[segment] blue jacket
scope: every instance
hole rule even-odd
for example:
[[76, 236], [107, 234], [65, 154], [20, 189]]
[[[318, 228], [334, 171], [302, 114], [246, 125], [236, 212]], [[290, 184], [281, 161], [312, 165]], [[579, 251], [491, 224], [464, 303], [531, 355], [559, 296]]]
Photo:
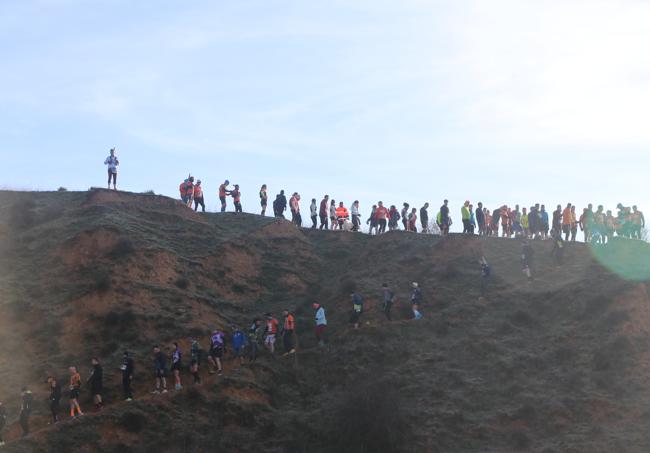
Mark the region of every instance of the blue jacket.
[[233, 349], [239, 349], [244, 346], [248, 345], [248, 341], [246, 336], [242, 331], [238, 330], [232, 334], [232, 345]]

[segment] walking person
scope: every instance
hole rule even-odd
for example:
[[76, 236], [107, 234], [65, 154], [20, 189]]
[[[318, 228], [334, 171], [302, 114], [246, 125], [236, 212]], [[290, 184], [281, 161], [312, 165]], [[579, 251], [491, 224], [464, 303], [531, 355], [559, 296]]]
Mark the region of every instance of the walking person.
[[484, 210], [482, 202], [477, 203], [477, 209], [475, 215], [478, 228], [478, 232], [479, 236], [486, 236], [486, 219]]
[[167, 394], [167, 383], [166, 379], [167, 371], [167, 359], [157, 344], [153, 349], [154, 359], [153, 357], [154, 363], [155, 389], [153, 392], [155, 394]]
[[108, 173], [108, 185], [107, 187], [110, 191], [111, 185], [111, 180], [113, 184], [113, 189], [116, 190], [117, 170], [118, 165], [119, 167], [119, 160], [115, 154], [115, 148], [110, 148], [109, 156], [105, 159], [104, 164], [107, 165]]
[[231, 197], [233, 198], [233, 202], [235, 209], [235, 213], [242, 213], [241, 196], [239, 185], [235, 184], [233, 189], [230, 193]]
[[383, 283], [382, 286], [383, 311], [388, 321], [391, 321], [391, 309], [393, 304], [395, 300], [395, 295], [393, 291], [389, 287], [387, 283]]
[[314, 197], [311, 202], [310, 209], [310, 215], [312, 223], [312, 225], [311, 229], [315, 229], [317, 228], [318, 216], [318, 210], [317, 201]]
[[96, 410], [101, 410], [103, 405], [102, 395], [103, 389], [103, 370], [97, 357], [93, 357], [91, 360], [92, 366], [91, 372], [86, 382], [90, 385], [91, 393]]
[[52, 419], [50, 424], [57, 424], [59, 421], [60, 402], [61, 398], [61, 387], [58, 381], [58, 379], [51, 375], [48, 379], [48, 388], [50, 392], [48, 400]]
[[314, 308], [315, 312], [315, 321], [316, 325], [315, 332], [318, 343], [321, 347], [325, 346], [325, 333], [327, 325], [326, 313], [324, 308], [321, 304], [317, 303], [313, 303], [312, 307]]
[[352, 304], [352, 308], [353, 308], [351, 316], [350, 321], [354, 329], [358, 329], [360, 325], [360, 318], [363, 311], [363, 297], [356, 291], [351, 294]]
[[404, 231], [409, 231], [408, 224], [409, 206], [410, 208], [409, 203], [403, 203], [403, 207], [400, 214], [401, 214], [402, 223], [404, 228]]
[[483, 255], [479, 261], [479, 263], [481, 266], [481, 276], [480, 299], [484, 299], [487, 293], [488, 285], [489, 287], [489, 282], [491, 275], [491, 269], [485, 257]]
[[19, 417], [19, 421], [22, 429], [22, 437], [24, 438], [29, 435], [29, 419], [32, 410], [33, 396], [32, 392], [24, 385], [21, 389], [21, 408]]
[[264, 344], [268, 351], [273, 355], [275, 351], [275, 344], [279, 326], [279, 321], [273, 317], [271, 313], [266, 313], [266, 322]]
[[77, 414], [76, 416], [83, 416], [78, 400], [80, 395], [81, 377], [77, 370], [76, 366], [69, 367], [70, 374], [69, 395], [70, 417], [75, 419], [75, 413]]
[[545, 205], [541, 205], [540, 212], [541, 225], [540, 226], [540, 232], [542, 239], [547, 239], [549, 231], [550, 224], [549, 223], [549, 217], [548, 213], [545, 208]]
[[633, 233], [633, 237], [637, 239], [642, 239], [642, 232], [645, 227], [645, 219], [643, 213], [638, 209], [636, 205], [633, 205], [632, 210]]
[[300, 195], [295, 191], [290, 200], [290, 206], [292, 217], [292, 223], [298, 227], [302, 227], [302, 219], [300, 211]]
[[576, 209], [575, 205], [572, 205], [570, 214], [571, 216], [570, 220], [571, 222], [570, 226], [571, 228], [571, 242], [575, 242], [576, 240], [577, 233], [578, 229], [578, 222], [576, 213], [575, 209]]
[[323, 199], [321, 200], [319, 209], [320, 225], [319, 229], [323, 229], [328, 230], [328, 207], [329, 195], [325, 195]]
[[194, 187], [194, 206], [195, 212], [198, 211], [198, 207], [201, 206], [202, 208], [202, 212], [205, 212], [205, 206], [202, 186], [201, 185], [201, 181], [202, 180], [198, 179]]
[[446, 236], [449, 232], [450, 221], [449, 214], [448, 200], [445, 199], [442, 206], [440, 208], [440, 220], [441, 235]]
[[470, 223], [469, 235], [474, 235], [475, 227], [476, 229], [476, 220], [474, 211], [473, 206], [472, 204], [469, 205]]
[[261, 215], [264, 216], [266, 212], [268, 201], [267, 185], [263, 184], [261, 187], [259, 194], [260, 199], [261, 211]]
[[414, 315], [413, 319], [417, 320], [423, 317], [420, 310], [422, 299], [421, 290], [417, 282], [413, 282], [412, 285], [411, 298], [412, 310]]
[[177, 342], [173, 342], [172, 359], [172, 363], [171, 370], [174, 377], [174, 387], [176, 391], [183, 389], [180, 375], [182, 367], [182, 352]]
[[260, 318], [255, 318], [249, 328], [248, 334], [249, 344], [249, 360], [251, 363], [256, 361], [257, 355], [259, 350], [259, 346], [261, 341], [261, 335], [263, 331], [262, 327], [262, 322]]
[[334, 199], [332, 199], [330, 203], [329, 212], [329, 217], [330, 221], [331, 229], [334, 230], [336, 229], [338, 225], [336, 211], [336, 203]]
[[219, 186], [218, 193], [219, 198], [221, 205], [220, 213], [221, 212], [225, 212], [226, 210], [227, 205], [226, 201], [226, 197], [230, 195], [231, 193], [228, 189], [228, 185], [231, 183], [227, 180], [225, 180], [224, 183]]
[[569, 241], [570, 236], [571, 232], [572, 217], [571, 210], [571, 203], [568, 203], [566, 207], [562, 213], [562, 227], [561, 231], [565, 234], [565, 241]]
[[282, 336], [285, 354], [283, 355], [287, 355], [295, 353], [294, 338], [296, 324], [294, 315], [286, 308], [283, 312], [284, 319]]
[[180, 196], [182, 203], [186, 205], [187, 207], [191, 208], [194, 195], [194, 177], [190, 175], [179, 185], [179, 190]]
[[395, 205], [391, 205], [389, 212], [389, 220], [388, 225], [389, 231], [394, 231], [398, 229], [398, 223], [400, 219], [400, 215]]
[[209, 374], [215, 374], [215, 367], [219, 376], [223, 373], [222, 361], [226, 344], [225, 334], [218, 329], [214, 329], [211, 335], [210, 342], [210, 351], [208, 356], [208, 360], [210, 367]]
[[417, 233], [417, 208], [412, 208], [411, 212], [408, 216], [408, 231], [412, 232]]
[[360, 227], [360, 216], [361, 218], [359, 207], [360, 209], [359, 201], [355, 200], [352, 205], [351, 207], [352, 225], [352, 231], [356, 232], [359, 231]]
[[130, 355], [128, 351], [124, 351], [123, 356], [122, 364], [120, 367], [122, 378], [123, 396], [125, 401], [132, 401], [133, 397], [132, 386], [132, 382], [134, 375], [134, 362]]
[[[532, 270], [534, 251], [527, 239], [523, 241], [521, 258], [522, 260], [522, 269], [523, 273], [527, 276], [528, 281], [531, 282], [533, 278]], [[561, 234], [561, 231], [555, 234]]]
[[232, 342], [233, 354], [236, 361], [239, 360], [239, 365], [242, 366], [244, 365], [244, 358], [246, 347], [248, 343], [247, 337], [244, 333], [240, 328], [233, 324], [231, 327], [233, 331], [231, 339]]
[[463, 234], [469, 234], [470, 232], [470, 216], [469, 207], [470, 203], [469, 201], [465, 201], [465, 202], [461, 208], [461, 217], [463, 225]]
[[349, 219], [349, 213], [343, 202], [340, 202], [338, 207], [336, 209], [336, 217], [337, 223], [339, 230], [343, 230], [344, 223]]
[[564, 242], [561, 234], [556, 234], [553, 239], [553, 247], [551, 253], [554, 263], [558, 267], [562, 265], [563, 261], [564, 249]]
[[3, 431], [6, 424], [6, 419], [7, 419], [5, 406], [4, 405], [2, 401], [0, 401], [0, 447], [4, 446], [5, 444], [3, 437]]
[[376, 215], [377, 207], [377, 205], [372, 205], [371, 210], [371, 212], [366, 223], [369, 225], [369, 235], [378, 234], [378, 223]]
[[420, 212], [420, 221], [422, 229], [421, 232], [425, 234], [429, 233], [429, 221], [428, 212], [427, 210], [429, 206], [429, 205], [428, 201], [421, 207]]
[[283, 189], [277, 196], [273, 203], [274, 215], [275, 217], [284, 219], [284, 211], [286, 211], [287, 204], [287, 200]]
[[379, 201], [375, 212], [375, 216], [378, 228], [378, 234], [382, 234], [386, 232], [387, 221], [389, 214], [388, 209], [384, 206], [382, 201]]
[[196, 336], [193, 336], [191, 340], [190, 352], [191, 362], [190, 367], [190, 371], [193, 377], [193, 384], [201, 384], [201, 378], [199, 372], [201, 361], [201, 347]]

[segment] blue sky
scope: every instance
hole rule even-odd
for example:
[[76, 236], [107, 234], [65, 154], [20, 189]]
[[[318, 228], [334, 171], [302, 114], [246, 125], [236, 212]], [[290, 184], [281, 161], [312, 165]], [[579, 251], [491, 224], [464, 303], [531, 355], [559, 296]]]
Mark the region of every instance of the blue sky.
[[272, 198], [280, 189], [301, 192], [304, 210], [309, 199], [327, 194], [347, 204], [358, 198], [365, 214], [378, 199], [390, 204], [430, 202], [436, 209], [448, 197], [456, 220], [462, 200], [483, 201], [490, 209], [502, 204], [602, 203], [613, 209], [618, 201], [650, 210], [648, 183], [650, 132], [650, 4], [642, 1], [433, 1], [417, 0], [239, 1], [3, 0], [0, 4], [0, 106], [0, 188], [50, 190], [61, 186], [79, 190], [105, 185], [104, 159], [114, 145], [121, 161], [119, 188], [177, 196], [177, 186], [189, 172], [203, 180], [209, 209], [217, 209], [216, 188], [224, 178], [242, 185], [244, 210], [257, 211], [259, 185], [268, 183]]

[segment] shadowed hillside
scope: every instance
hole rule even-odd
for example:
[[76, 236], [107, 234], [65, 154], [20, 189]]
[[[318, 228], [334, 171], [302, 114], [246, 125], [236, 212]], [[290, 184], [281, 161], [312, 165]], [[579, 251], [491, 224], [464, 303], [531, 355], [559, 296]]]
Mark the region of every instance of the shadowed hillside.
[[[9, 415], [6, 451], [43, 452], [242, 452], [263, 450], [267, 452], [508, 452], [641, 452], [650, 450], [650, 438], [645, 429], [650, 416], [650, 304], [647, 286], [650, 275], [650, 250], [645, 242], [622, 240], [594, 249], [582, 244], [568, 244], [562, 267], [552, 265], [549, 242], [534, 242], [536, 279], [529, 284], [521, 273], [519, 240], [455, 236], [445, 238], [396, 232], [377, 237], [351, 233], [301, 230], [284, 221], [247, 214], [196, 214], [170, 198], [99, 190], [82, 193], [0, 193], [0, 400], [5, 401]], [[290, 358], [262, 356], [255, 364], [240, 368], [228, 357], [224, 377], [206, 376], [204, 386], [193, 387], [186, 372], [184, 391], [155, 398], [147, 393], [152, 389], [151, 346], [178, 341], [188, 357], [190, 336], [198, 335], [207, 349], [209, 331], [216, 326], [225, 329], [233, 322], [246, 327], [254, 317], [269, 311], [279, 317], [284, 307], [295, 310], [298, 324], [298, 353]], [[91, 355], [100, 356], [105, 370], [106, 410], [48, 428], [46, 377], [53, 372], [66, 382], [68, 365], [79, 365], [85, 380]], [[27, 382], [35, 393], [34, 435], [20, 442], [17, 421], [20, 386]], [[136, 361], [135, 402], [121, 402], [119, 367], [124, 349], [132, 350]], [[313, 334], [313, 301], [321, 302], [328, 311], [329, 344], [319, 349]], [[367, 298], [360, 331], [349, 329], [350, 291], [357, 289]], [[421, 283], [425, 319], [411, 322], [408, 294], [411, 281]], [[388, 282], [398, 295], [393, 322], [387, 322], [381, 312], [381, 283]], [[477, 261], [482, 254], [492, 263], [493, 276], [487, 300], [479, 301], [480, 270]], [[81, 406], [90, 409], [86, 388]]]

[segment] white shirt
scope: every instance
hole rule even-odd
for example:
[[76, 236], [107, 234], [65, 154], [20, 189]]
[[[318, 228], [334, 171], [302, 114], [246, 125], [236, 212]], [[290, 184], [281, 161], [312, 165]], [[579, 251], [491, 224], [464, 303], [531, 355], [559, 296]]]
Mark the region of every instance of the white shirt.
[[316, 324], [319, 325], [327, 325], [327, 319], [326, 321], [325, 311], [323, 307], [319, 307], [319, 308], [316, 313]]
[[316, 216], [318, 212], [318, 209], [316, 203], [312, 203], [310, 206], [310, 210], [311, 216]]
[[106, 165], [108, 165], [108, 170], [112, 173], [116, 173], [117, 171], [117, 166], [119, 165], [119, 161], [117, 157], [118, 156], [111, 156], [109, 155], [106, 159], [104, 163]]

